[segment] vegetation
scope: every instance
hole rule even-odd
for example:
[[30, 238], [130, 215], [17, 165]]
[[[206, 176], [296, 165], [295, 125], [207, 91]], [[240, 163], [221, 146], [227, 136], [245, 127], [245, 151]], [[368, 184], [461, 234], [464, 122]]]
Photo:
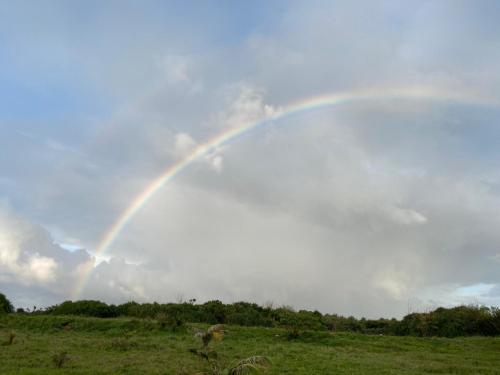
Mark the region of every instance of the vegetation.
[[14, 307], [4, 294], [0, 293], [0, 314], [8, 313], [12, 313], [14, 311]]
[[219, 342], [223, 339], [225, 332], [224, 327], [218, 324], [205, 329], [196, 329], [196, 334], [195, 336], [200, 338], [203, 344], [203, 349], [189, 349], [190, 352], [197, 355], [206, 360], [210, 367], [211, 368], [207, 371], [196, 373], [199, 375], [203, 374], [210, 375], [240, 375], [252, 373], [257, 373], [266, 368], [271, 364], [265, 356], [252, 356], [236, 362], [231, 365], [224, 364], [219, 358], [217, 351], [207, 348], [211, 342]]
[[148, 303], [142, 304], [131, 302], [120, 305], [108, 305], [99, 301], [68, 301], [44, 310], [38, 310], [34, 313], [53, 315], [76, 315], [107, 318], [112, 317], [127, 317], [157, 319], [163, 328], [175, 331], [183, 329], [186, 323], [225, 324], [246, 326], [277, 327], [287, 328], [289, 340], [297, 339], [303, 331], [309, 330], [398, 335], [455, 337], [480, 335], [487, 336], [500, 335], [500, 309], [475, 306], [462, 306], [451, 308], [439, 308], [431, 312], [409, 314], [401, 320], [391, 319], [359, 319], [303, 310], [298, 311], [285, 307], [276, 308], [260, 306], [252, 303], [240, 302], [232, 304], [224, 304], [219, 301], [210, 301], [203, 304], [195, 304], [193, 300], [185, 303], [169, 304]]
[[7, 341], [3, 344], [6, 345], [12, 345], [14, 342], [16, 335], [16, 334], [12, 332], [11, 331], [8, 335]]
[[211, 341], [218, 341], [222, 340], [224, 333], [224, 329], [222, 325], [215, 325], [210, 327], [206, 330], [197, 330], [196, 337], [202, 338], [201, 339], [202, 343], [205, 348], [208, 346]]
[[189, 351], [209, 361], [213, 359], [217, 358], [217, 352], [214, 350], [209, 350], [208, 347], [210, 342], [214, 342], [221, 341], [224, 335], [224, 329], [222, 325], [214, 325], [207, 329], [203, 329], [195, 328], [195, 336], [200, 338], [203, 345], [203, 349], [199, 349], [193, 348]]
[[266, 374], [358, 374], [373, 373], [390, 374], [459, 373], [491, 374], [500, 373], [500, 337], [486, 337], [500, 335], [500, 309], [474, 306], [461, 306], [449, 309], [439, 308], [431, 312], [410, 314], [401, 319], [360, 319], [304, 310], [296, 311], [288, 307], [272, 308], [244, 302], [230, 304], [214, 301], [198, 304], [193, 300], [184, 303], [168, 304], [130, 302], [120, 305], [111, 305], [98, 301], [68, 301], [45, 309], [15, 310], [4, 295], [0, 295], [2, 310], [0, 317], [0, 335], [7, 338], [0, 347], [0, 374], [33, 374], [68, 373], [87, 374], [126, 373], [231, 375], [266, 372]]
[[[203, 343], [192, 331], [207, 331], [208, 325], [187, 323], [185, 330], [177, 332], [162, 328], [157, 320], [121, 317], [108, 319], [72, 316], [57, 316], [38, 314], [6, 314], [0, 317], [0, 337], [7, 337], [11, 331], [17, 334], [13, 344], [0, 347], [0, 374], [179, 374], [184, 375], [203, 374], [236, 374], [236, 368], [249, 370], [253, 358], [260, 363], [268, 362], [259, 356], [263, 356], [273, 365], [260, 368], [264, 375], [365, 374], [498, 374], [500, 366], [500, 337], [476, 337], [450, 338], [373, 335], [355, 333], [303, 330], [298, 338], [292, 341], [287, 340], [287, 331], [283, 328], [249, 327], [224, 325], [224, 339], [217, 342], [211, 340], [208, 346], [217, 351], [217, 358], [210, 361], [190, 353], [189, 348], [203, 348]], [[58, 354], [66, 352], [60, 369], [54, 361], [54, 353]]]
[[52, 356], [52, 359], [54, 364], [56, 368], [61, 368], [68, 359], [68, 356], [66, 351], [60, 351]]
[[248, 358], [241, 360], [234, 364], [228, 367], [221, 365], [216, 361], [211, 362], [211, 369], [208, 371], [197, 373], [197, 375], [241, 375], [254, 373], [258, 373], [266, 369], [270, 366], [270, 362], [266, 357], [260, 356], [253, 356]]

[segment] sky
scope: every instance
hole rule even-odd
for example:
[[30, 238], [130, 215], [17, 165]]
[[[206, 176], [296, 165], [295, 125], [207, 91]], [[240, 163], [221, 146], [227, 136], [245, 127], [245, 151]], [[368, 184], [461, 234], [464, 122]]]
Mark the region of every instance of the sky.
[[[99, 299], [109, 303], [219, 299], [228, 303], [242, 300], [347, 315], [374, 317], [400, 317], [410, 312], [460, 304], [500, 305], [500, 22], [500, 4], [494, 0], [370, 1], [108, 1], [26, 1], [0, 2], [0, 289], [17, 307], [46, 306], [70, 299]], [[164, 171], [189, 157], [201, 144], [210, 146], [146, 199], [104, 249], [101, 244], [125, 211]], [[303, 105], [326, 95], [351, 95], [352, 100], [320, 107]], [[209, 142], [231, 129], [248, 126], [253, 128], [218, 145]], [[302, 105], [301, 111], [277, 117], [294, 105]]]

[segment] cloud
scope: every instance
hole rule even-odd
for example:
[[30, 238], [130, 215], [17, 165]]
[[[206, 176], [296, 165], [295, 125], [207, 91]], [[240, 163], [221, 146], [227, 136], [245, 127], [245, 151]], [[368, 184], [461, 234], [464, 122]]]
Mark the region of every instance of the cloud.
[[1, 207], [0, 218], [0, 265], [3, 270], [2, 275], [5, 280], [15, 280], [28, 285], [36, 282], [47, 284], [55, 280], [55, 272], [58, 266], [55, 260], [50, 257], [42, 256], [33, 248], [33, 252], [27, 251], [25, 247], [27, 242], [32, 241], [37, 242], [37, 237], [44, 235], [19, 218], [12, 215], [6, 207]]
[[[128, 3], [119, 14], [109, 8], [83, 26], [73, 10], [54, 6], [46, 10], [20, 9], [1, 27], [6, 33], [11, 80], [52, 91], [55, 97], [67, 97], [53, 89], [62, 85], [102, 104], [82, 112], [74, 110], [63, 118], [51, 115], [49, 120], [1, 118], [0, 196], [9, 198], [16, 212], [2, 209], [0, 233], [1, 278], [19, 301], [30, 300], [25, 296], [42, 295], [53, 301], [65, 298], [93, 260], [86, 251], [68, 252], [53, 242], [76, 244], [91, 251], [123, 211], [160, 173], [204, 142], [236, 126], [267, 119], [292, 103], [324, 93], [367, 88], [430, 86], [498, 100], [498, 30], [493, 3], [470, 4], [462, 1], [428, 2], [402, 6], [392, 2], [311, 2], [291, 2], [277, 13], [272, 8], [262, 12], [269, 17], [239, 18], [228, 9], [205, 9], [202, 16], [190, 12], [176, 18], [177, 8], [166, 13], [150, 5], [139, 11]], [[300, 113], [257, 128], [214, 150], [181, 172], [140, 210], [90, 275], [82, 297], [121, 302], [132, 299], [170, 301], [183, 294], [185, 298], [266, 301], [338, 313], [373, 316], [406, 314], [409, 300], [416, 306], [470, 302], [499, 303], [495, 286], [487, 294], [472, 288], [474, 295], [461, 295], [465, 286], [498, 285], [499, 205], [499, 109], [477, 103], [459, 103], [446, 100], [389, 98], [362, 101]], [[42, 14], [24, 30], [15, 28], [26, 12]], [[223, 15], [238, 22], [235, 29], [220, 20]], [[26, 106], [35, 105], [34, 98], [22, 98]], [[168, 13], [169, 22], [155, 15]], [[58, 77], [45, 72], [61, 72]]]
[[223, 164], [223, 160], [222, 156], [218, 155], [215, 156], [211, 157], [210, 156], [211, 162], [211, 164], [214, 170], [219, 173], [222, 171]]
[[395, 221], [404, 225], [418, 224], [422, 224], [427, 222], [427, 218], [420, 213], [412, 210], [406, 209], [394, 208], [390, 213]]
[[167, 84], [173, 85], [178, 84], [187, 85], [189, 94], [199, 94], [203, 89], [203, 82], [192, 77], [192, 71], [194, 63], [192, 58], [188, 56], [172, 55], [165, 55], [158, 63], [158, 65], [163, 72]]
[[[73, 253], [69, 253], [53, 242], [48, 233], [41, 227], [31, 223], [14, 212], [5, 204], [1, 204], [0, 209], [0, 279], [4, 285], [19, 285], [23, 288], [16, 290], [16, 297], [22, 294], [21, 300], [29, 300], [28, 295], [33, 297], [41, 291], [36, 292], [37, 288], [52, 295], [50, 300], [39, 303], [43, 305], [55, 300], [67, 297], [69, 290], [75, 282], [75, 270], [84, 263], [92, 260], [84, 250], [78, 250]], [[7, 292], [12, 288], [8, 287]]]
[[25, 272], [28, 276], [41, 283], [45, 283], [52, 282], [56, 279], [55, 272], [58, 266], [55, 260], [52, 258], [41, 256], [37, 253], [36, 253], [28, 259]]
[[190, 78], [188, 74], [188, 70], [190, 61], [187, 57], [167, 55], [163, 58], [161, 63], [162, 67], [165, 71], [166, 76], [168, 81], [175, 83], [178, 82], [189, 82]]
[[245, 124], [253, 124], [275, 116], [281, 109], [265, 103], [264, 100], [264, 90], [258, 88], [243, 82], [224, 87], [223, 94], [226, 104], [222, 110], [209, 121], [209, 125], [215, 128], [219, 128], [227, 130], [235, 127], [239, 127]]
[[[199, 145], [189, 134], [185, 133], [178, 133], [175, 137], [175, 143], [173, 153], [174, 157], [178, 160], [185, 158], [191, 154]], [[209, 165], [211, 169], [218, 173], [222, 172], [223, 160], [223, 155], [222, 157], [223, 148], [219, 147], [216, 147], [204, 156], [203, 160]]]
[[197, 145], [197, 143], [189, 134], [185, 133], [178, 133], [175, 137], [174, 155], [178, 158], [185, 157], [194, 150]]

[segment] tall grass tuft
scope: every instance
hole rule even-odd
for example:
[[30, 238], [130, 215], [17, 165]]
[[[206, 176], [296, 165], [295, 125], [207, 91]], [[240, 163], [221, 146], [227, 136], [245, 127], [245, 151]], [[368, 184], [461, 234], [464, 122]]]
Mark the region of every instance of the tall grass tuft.
[[235, 365], [228, 369], [228, 375], [242, 375], [252, 373], [257, 373], [269, 367], [270, 363], [269, 359], [263, 356], [253, 356], [239, 361]]
[[130, 335], [125, 334], [121, 337], [112, 340], [109, 344], [108, 348], [112, 350], [125, 351], [127, 351], [138, 347], [139, 345], [135, 340], [131, 339]]
[[10, 332], [7, 337], [7, 341], [2, 344], [5, 346], [9, 346], [13, 344], [16, 337], [16, 334], [12, 332]]
[[220, 324], [217, 324], [212, 326], [205, 331], [206, 330], [199, 330], [196, 334], [196, 336], [201, 338], [204, 347], [207, 347], [211, 341], [221, 341], [224, 336], [225, 333], [224, 326]]
[[210, 370], [204, 372], [200, 372], [194, 375], [237, 375], [256, 374], [260, 373], [269, 367], [271, 363], [266, 357], [260, 356], [253, 356], [241, 360], [236, 363], [232, 366], [226, 367], [215, 361], [210, 362], [211, 367]]
[[65, 351], [60, 351], [52, 356], [52, 360], [56, 368], [62, 368], [69, 358], [67, 352]]
[[192, 353], [197, 355], [202, 358], [206, 359], [208, 362], [212, 359], [217, 359], [218, 355], [216, 351], [208, 348], [211, 341], [220, 341], [223, 339], [225, 332], [223, 325], [218, 324], [208, 328], [207, 330], [197, 330], [195, 336], [200, 338], [203, 345], [202, 349], [198, 349], [194, 348], [188, 350]]

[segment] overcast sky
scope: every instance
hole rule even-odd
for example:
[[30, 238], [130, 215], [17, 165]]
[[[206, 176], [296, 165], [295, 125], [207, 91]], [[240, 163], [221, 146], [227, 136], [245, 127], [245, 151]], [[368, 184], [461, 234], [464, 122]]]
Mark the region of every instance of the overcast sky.
[[[91, 269], [80, 297], [115, 303], [131, 300], [168, 302], [183, 299], [264, 302], [357, 316], [401, 316], [410, 311], [423, 311], [434, 306], [467, 303], [500, 305], [500, 104], [500, 3], [496, 1], [304, 1], [105, 1], [0, 1], [0, 289], [18, 306], [46, 306], [72, 297], [87, 268]], [[193, 149], [228, 128], [260, 119], [266, 113], [321, 94], [382, 89], [428, 87], [440, 92], [451, 92], [468, 99], [384, 97], [307, 111], [264, 125], [231, 141], [194, 162], [150, 199], [103, 254], [95, 254], [97, 245], [123, 211], [158, 175]]]

